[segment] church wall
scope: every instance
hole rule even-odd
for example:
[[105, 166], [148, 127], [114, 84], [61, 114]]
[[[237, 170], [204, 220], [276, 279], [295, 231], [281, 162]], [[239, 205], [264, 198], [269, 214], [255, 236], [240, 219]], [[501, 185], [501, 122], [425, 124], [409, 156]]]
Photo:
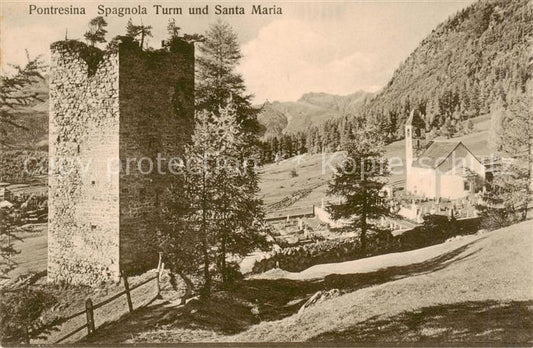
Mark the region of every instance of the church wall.
[[434, 169], [430, 168], [411, 167], [407, 181], [407, 191], [412, 193], [418, 196], [423, 196], [429, 198], [436, 198], [436, 175]]
[[461, 168], [463, 167], [463, 163], [469, 169], [475, 172], [484, 179], [485, 175], [485, 168], [467, 149], [463, 144], [460, 144], [440, 166], [439, 164], [438, 170], [442, 173], [447, 173], [458, 167]]
[[485, 167], [467, 150], [465, 146], [461, 144], [457, 148], [449, 157], [445, 162], [438, 167], [439, 175], [441, 197], [451, 199], [458, 199], [463, 198], [469, 195], [470, 191], [464, 189], [465, 176], [463, 178], [464, 168], [466, 168], [477, 174], [482, 182], [485, 178]]
[[459, 175], [449, 174], [440, 175], [441, 195], [442, 198], [455, 199], [459, 199], [468, 196], [469, 192], [464, 190], [464, 181], [463, 177]]

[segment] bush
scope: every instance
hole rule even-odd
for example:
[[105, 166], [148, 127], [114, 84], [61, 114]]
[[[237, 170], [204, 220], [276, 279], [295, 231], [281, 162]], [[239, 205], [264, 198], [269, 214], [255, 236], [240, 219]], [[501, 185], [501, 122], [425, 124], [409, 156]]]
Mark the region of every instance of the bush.
[[41, 337], [42, 331], [44, 324], [42, 321], [41, 316], [45, 310], [49, 308], [57, 302], [56, 298], [50, 294], [40, 290], [34, 290], [27, 287], [22, 290], [10, 293], [5, 293], [1, 294], [0, 307], [0, 342], [4, 344], [8, 343], [13, 344], [30, 343], [30, 339]]
[[465, 222], [460, 223], [455, 219], [440, 215], [426, 215], [424, 218], [424, 225], [405, 232], [397, 237], [398, 243], [398, 251], [405, 251], [424, 247], [441, 243], [454, 236], [462, 234], [468, 234], [478, 230], [478, 221], [471, 219], [472, 223], [469, 224]]
[[296, 170], [297, 169], [292, 169], [290, 173], [290, 177], [293, 178], [298, 176], [298, 174]]
[[241, 280], [244, 278], [241, 272], [240, 271], [239, 263], [235, 262], [228, 262], [226, 266], [226, 279], [228, 283], [232, 283], [236, 281]]

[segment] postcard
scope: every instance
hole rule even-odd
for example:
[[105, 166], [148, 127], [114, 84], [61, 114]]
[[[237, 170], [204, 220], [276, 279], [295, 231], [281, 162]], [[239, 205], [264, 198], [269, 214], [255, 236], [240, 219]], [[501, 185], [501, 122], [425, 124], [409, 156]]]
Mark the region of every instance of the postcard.
[[1, 245], [0, 312], [0, 341], [3, 346], [31, 345], [178, 345], [183, 343], [323, 346], [387, 345], [524, 345], [532, 343], [533, 155], [533, 3], [529, 0], [425, 0], [267, 1], [197, 0], [79, 1], [7, 0], [0, 4], [0, 241]]

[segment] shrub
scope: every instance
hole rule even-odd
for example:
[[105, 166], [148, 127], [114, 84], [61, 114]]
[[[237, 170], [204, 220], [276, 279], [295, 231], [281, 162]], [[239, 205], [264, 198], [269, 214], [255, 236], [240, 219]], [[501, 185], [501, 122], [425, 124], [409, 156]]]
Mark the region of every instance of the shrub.
[[57, 302], [56, 298], [50, 294], [40, 290], [34, 290], [26, 287], [22, 290], [1, 295], [0, 306], [0, 343], [18, 344], [22, 343], [29, 344], [31, 339], [41, 337], [42, 329], [44, 325], [41, 316], [45, 310], [49, 308]]
[[232, 283], [236, 281], [244, 279], [243, 278], [243, 276], [240, 270], [239, 264], [236, 262], [228, 262], [226, 266], [226, 279], [228, 283]]
[[290, 176], [293, 178], [298, 176], [298, 174], [296, 170], [297, 169], [292, 169], [290, 173]]
[[463, 233], [469, 233], [466, 231], [462, 231], [456, 219], [440, 215], [426, 215], [424, 218], [424, 225], [405, 232], [398, 237], [399, 251], [405, 251], [424, 247], [444, 242], [444, 241], [453, 236]]

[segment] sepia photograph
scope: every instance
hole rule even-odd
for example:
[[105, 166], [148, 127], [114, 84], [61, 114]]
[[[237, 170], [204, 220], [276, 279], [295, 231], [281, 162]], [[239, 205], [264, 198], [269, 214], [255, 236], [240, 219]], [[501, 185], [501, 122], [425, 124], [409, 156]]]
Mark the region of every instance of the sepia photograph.
[[179, 346], [191, 344], [217, 346], [528, 346], [533, 344], [533, 0], [295, 0], [291, 1], [207, 0], [93, 0], [89, 1], [6, 0], [0, 3], [0, 346]]

